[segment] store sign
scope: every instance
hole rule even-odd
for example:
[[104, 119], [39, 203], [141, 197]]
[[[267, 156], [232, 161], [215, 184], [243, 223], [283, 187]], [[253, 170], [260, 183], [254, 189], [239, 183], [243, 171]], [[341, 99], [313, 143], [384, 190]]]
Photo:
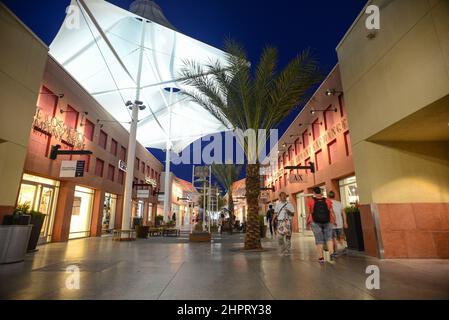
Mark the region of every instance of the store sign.
[[307, 175], [301, 174], [291, 174], [289, 177], [289, 183], [294, 184], [308, 183], [307, 182]]
[[120, 170], [124, 172], [128, 171], [127, 170], [127, 167], [125, 162], [121, 160], [119, 160], [118, 165], [119, 170]]
[[150, 190], [146, 189], [148, 190], [137, 190], [137, 198], [140, 199], [148, 199], [150, 195]]
[[158, 201], [159, 203], [164, 202], [164, 195], [158, 195]]
[[146, 183], [154, 187], [155, 189], [157, 186], [157, 181], [154, 179], [153, 179], [146, 177], [145, 180]]
[[60, 174], [59, 177], [64, 178], [84, 177], [85, 161], [83, 160], [79, 160], [77, 161], [62, 161], [60, 170]]
[[37, 107], [36, 113], [34, 117], [33, 124], [34, 129], [50, 135], [58, 140], [74, 146], [74, 148], [83, 150], [85, 146], [85, 138], [83, 134], [78, 132], [74, 129], [69, 127], [65, 124], [63, 120], [53, 117], [49, 115], [43, 115], [40, 109]]
[[346, 118], [342, 118], [341, 121], [328, 130], [322, 135], [320, 137], [313, 141], [312, 145], [299, 154], [295, 159], [296, 163], [300, 163], [304, 160], [311, 157], [317, 151], [321, 149], [337, 137], [338, 134], [345, 132], [349, 129], [348, 123]]
[[210, 172], [210, 168], [207, 166], [196, 166], [194, 170], [195, 176], [203, 179], [209, 176]]

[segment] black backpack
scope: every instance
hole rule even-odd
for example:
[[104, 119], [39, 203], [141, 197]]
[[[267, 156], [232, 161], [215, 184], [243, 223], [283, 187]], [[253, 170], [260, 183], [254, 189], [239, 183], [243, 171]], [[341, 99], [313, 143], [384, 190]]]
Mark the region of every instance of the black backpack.
[[330, 221], [330, 211], [327, 204], [326, 199], [324, 197], [320, 199], [316, 198], [312, 198], [314, 199], [314, 205], [312, 214], [313, 220], [316, 223], [329, 223]]

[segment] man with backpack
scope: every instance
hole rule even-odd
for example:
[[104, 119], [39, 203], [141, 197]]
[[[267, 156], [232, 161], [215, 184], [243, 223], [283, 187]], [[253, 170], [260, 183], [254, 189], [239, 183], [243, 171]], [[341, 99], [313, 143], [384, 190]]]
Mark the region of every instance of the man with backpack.
[[335, 223], [335, 215], [332, 206], [332, 202], [324, 197], [320, 188], [316, 187], [314, 190], [314, 196], [309, 200], [308, 204], [309, 212], [307, 218], [307, 224], [311, 226], [314, 235], [320, 263], [324, 263], [324, 256], [323, 247], [326, 243], [330, 256], [330, 260], [333, 261], [336, 257], [333, 248], [333, 226]]

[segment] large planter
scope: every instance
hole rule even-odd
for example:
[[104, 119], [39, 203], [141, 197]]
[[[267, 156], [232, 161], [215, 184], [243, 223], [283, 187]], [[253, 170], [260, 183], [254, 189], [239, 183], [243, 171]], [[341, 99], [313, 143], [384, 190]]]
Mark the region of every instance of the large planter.
[[189, 236], [189, 241], [192, 242], [210, 242], [211, 240], [211, 234], [207, 232], [191, 232]]
[[0, 228], [0, 264], [20, 262], [24, 260], [26, 254], [31, 232], [32, 225], [2, 225]]
[[362, 227], [361, 223], [360, 212], [356, 211], [349, 212], [351, 213], [346, 213], [347, 219], [348, 229], [345, 230], [347, 245], [349, 249], [360, 251], [364, 251], [364, 244]]
[[22, 214], [10, 214], [12, 215], [8, 215], [4, 216], [3, 221], [3, 225], [29, 225], [31, 220], [31, 216], [30, 215]]
[[261, 224], [260, 229], [260, 236], [261, 238], [265, 238], [266, 236], [267, 230], [267, 226], [265, 225], [262, 226]]
[[44, 215], [40, 216], [32, 216], [31, 219], [30, 223], [33, 227], [32, 228], [27, 250], [30, 252], [35, 251], [38, 243], [41, 232], [42, 227], [45, 219]]
[[142, 226], [136, 225], [136, 234], [137, 238], [141, 238], [145, 239], [148, 238], [149, 230], [149, 226]]

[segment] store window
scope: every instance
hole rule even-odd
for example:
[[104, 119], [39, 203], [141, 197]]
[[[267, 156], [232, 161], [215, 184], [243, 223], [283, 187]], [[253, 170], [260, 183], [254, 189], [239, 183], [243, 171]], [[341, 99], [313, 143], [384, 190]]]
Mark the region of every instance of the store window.
[[127, 151], [125, 147], [121, 146], [120, 153], [120, 158], [119, 156], [120, 160], [127, 162], [126, 161], [126, 153]]
[[324, 162], [323, 159], [323, 154], [322, 150], [319, 150], [319, 151], [315, 153], [315, 167], [316, 171], [323, 169]]
[[119, 184], [123, 185], [124, 183], [124, 172], [120, 170], [118, 172], [118, 180]]
[[[307, 158], [305, 161], [305, 166], [310, 166], [310, 158]], [[307, 169], [306, 169], [305, 173], [306, 171], [306, 175], [307, 174], [311, 171]]]
[[112, 155], [117, 156], [117, 150], [118, 144], [116, 140], [112, 139], [111, 140], [111, 147], [110, 151]]
[[69, 106], [66, 107], [68, 108], [64, 111], [65, 119], [65, 123], [69, 128], [76, 129], [77, 127], [78, 120], [79, 114], [73, 107]]
[[105, 193], [105, 198], [103, 210], [102, 225], [102, 232], [105, 233], [111, 233], [114, 228], [115, 222], [116, 211], [117, 199], [117, 195], [108, 193]]
[[71, 217], [69, 239], [73, 239], [86, 237], [90, 237], [90, 232], [92, 212], [94, 196], [94, 190], [76, 185], [75, 189], [74, 200], [72, 208], [72, 213]]
[[309, 141], [308, 130], [305, 130], [302, 135], [303, 143], [304, 148], [307, 148], [309, 144]]
[[104, 161], [98, 158], [96, 160], [95, 171], [95, 175], [101, 177], [103, 176], [104, 165]]
[[343, 117], [344, 117], [345, 113], [344, 101], [342, 93], [341, 96], [340, 94], [338, 98], [340, 109], [340, 116]]
[[145, 174], [145, 162], [142, 161], [141, 163], [141, 167], [140, 170], [141, 168], [141, 173], [144, 174]]
[[115, 168], [114, 166], [109, 164], [108, 168], [107, 179], [111, 181], [114, 181], [115, 172]]
[[107, 139], [108, 135], [102, 130], [100, 131], [99, 140], [99, 146], [103, 148], [104, 149], [106, 149], [107, 143]]
[[328, 144], [328, 161], [329, 165], [336, 162], [337, 160], [337, 155], [338, 157], [337, 150], [337, 141], [335, 140]]
[[348, 157], [351, 153], [352, 155], [352, 149], [350, 136], [349, 131], [348, 131], [344, 133], [345, 145], [346, 150], [346, 154]]
[[55, 213], [59, 189], [59, 182], [54, 180], [44, 178], [27, 174], [23, 175], [18, 198], [18, 205], [28, 204], [31, 210], [34, 210], [46, 214], [41, 232], [39, 243], [43, 243], [51, 241], [52, 232]]
[[320, 136], [320, 126], [319, 119], [317, 119], [313, 122], [312, 127], [313, 140], [314, 140], [318, 139]]
[[300, 138], [296, 139], [294, 145], [295, 143], [295, 155], [298, 155], [300, 151], [300, 143], [299, 139]]
[[85, 119], [84, 122], [84, 135], [88, 140], [93, 141], [94, 133], [94, 129], [95, 127], [93, 123], [87, 119]]
[[341, 201], [344, 207], [350, 206], [359, 203], [359, 196], [357, 186], [356, 179], [355, 175], [350, 177], [346, 178], [339, 181], [340, 193]]
[[46, 87], [42, 87], [41, 92], [43, 93], [39, 95], [39, 97], [37, 105], [42, 116], [43, 115], [47, 115], [51, 117], [55, 116], [57, 106], [58, 104], [58, 96], [56, 95]]
[[331, 129], [334, 124], [334, 119], [335, 109], [334, 107], [333, 109], [331, 104], [326, 110], [324, 113], [324, 117], [325, 127], [326, 130]]

